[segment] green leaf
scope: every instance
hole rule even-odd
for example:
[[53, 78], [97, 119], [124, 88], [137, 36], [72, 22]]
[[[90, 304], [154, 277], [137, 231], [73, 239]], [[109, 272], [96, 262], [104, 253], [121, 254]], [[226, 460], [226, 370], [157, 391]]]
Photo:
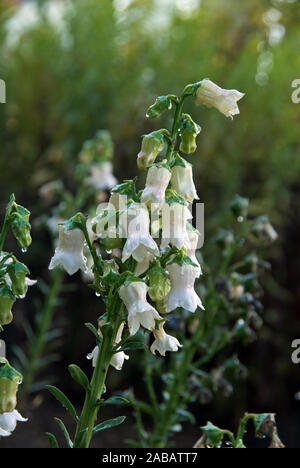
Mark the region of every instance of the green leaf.
[[210, 422], [208, 422], [205, 426], [201, 427], [202, 430], [206, 436], [206, 444], [211, 447], [215, 447], [218, 448], [221, 446], [224, 436], [224, 430], [221, 429]]
[[188, 421], [192, 424], [195, 424], [195, 418], [193, 414], [186, 410], [179, 408], [178, 407], [177, 413], [181, 418], [182, 421]]
[[92, 323], [85, 323], [85, 326], [93, 333], [96, 338], [96, 340], [99, 340], [99, 334], [97, 330]]
[[63, 392], [54, 386], [48, 385], [46, 387], [50, 392], [66, 409], [74, 419], [77, 422], [79, 419], [76, 413], [76, 411], [73, 405]]
[[122, 347], [116, 350], [116, 352], [125, 351], [136, 350], [141, 349], [145, 349], [145, 345], [143, 342], [135, 341], [132, 341], [125, 343]]
[[115, 397], [111, 397], [106, 400], [102, 402], [102, 406], [111, 405], [119, 405], [124, 406], [130, 404], [130, 401], [122, 397], [116, 396]]
[[87, 393], [88, 392], [90, 388], [90, 384], [88, 378], [84, 372], [82, 371], [80, 367], [74, 364], [72, 364], [68, 366], [68, 369], [71, 376], [77, 383], [84, 387]]
[[52, 434], [48, 432], [46, 432], [46, 436], [48, 437], [48, 441], [49, 441], [50, 448], [59, 448], [59, 447], [56, 437]]
[[115, 427], [121, 424], [122, 424], [126, 417], [124, 416], [119, 416], [119, 417], [105, 421], [94, 427], [93, 432], [93, 434], [95, 434], [99, 432], [110, 428]]
[[263, 424], [266, 420], [270, 418], [271, 415], [268, 413], [264, 413], [262, 414], [255, 414], [253, 420], [255, 428], [255, 433], [256, 437], [262, 437], [261, 430]]
[[54, 420], [56, 421], [63, 433], [67, 442], [69, 448], [73, 448], [73, 443], [67, 430], [62, 420], [58, 418], [55, 417]]

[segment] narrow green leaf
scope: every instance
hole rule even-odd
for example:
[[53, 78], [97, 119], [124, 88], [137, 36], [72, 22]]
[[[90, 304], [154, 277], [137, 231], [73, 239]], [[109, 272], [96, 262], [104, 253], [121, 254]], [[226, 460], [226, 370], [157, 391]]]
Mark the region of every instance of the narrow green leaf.
[[73, 405], [63, 392], [56, 387], [49, 385], [45, 386], [55, 398], [62, 404], [74, 419], [77, 422], [79, 419], [76, 413], [76, 411]]
[[126, 343], [123, 346], [117, 350], [116, 351], [116, 352], [125, 351], [136, 350], [141, 349], [145, 349], [145, 344], [142, 342], [135, 341], [131, 341]]
[[48, 437], [48, 441], [49, 441], [50, 448], [59, 448], [59, 447], [56, 437], [52, 434], [48, 432], [46, 432], [46, 436]]
[[122, 424], [126, 417], [124, 416], [119, 416], [119, 417], [105, 421], [94, 427], [93, 432], [93, 434], [95, 434], [99, 432], [110, 428], [115, 427], [121, 424]]
[[85, 323], [85, 326], [93, 333], [96, 338], [96, 340], [99, 340], [99, 334], [97, 330], [92, 323]]
[[115, 397], [111, 397], [106, 400], [102, 402], [102, 406], [113, 405], [120, 405], [124, 406], [130, 404], [129, 400], [126, 399], [122, 397], [116, 396]]
[[68, 369], [70, 373], [72, 378], [79, 384], [84, 387], [87, 393], [88, 392], [90, 388], [90, 384], [88, 378], [84, 372], [82, 371], [80, 367], [74, 364], [72, 364], [68, 366]]
[[62, 420], [58, 418], [55, 417], [54, 420], [55, 420], [62, 431], [64, 435], [67, 442], [69, 448], [73, 448], [73, 443], [67, 430]]

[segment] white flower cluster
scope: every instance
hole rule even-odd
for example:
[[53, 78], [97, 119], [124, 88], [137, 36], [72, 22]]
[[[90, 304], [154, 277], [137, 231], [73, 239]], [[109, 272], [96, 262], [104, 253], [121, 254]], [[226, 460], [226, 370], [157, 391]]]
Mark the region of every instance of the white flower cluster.
[[[170, 135], [167, 130], [162, 129], [143, 136], [142, 147], [137, 159], [138, 167], [143, 170], [148, 169], [144, 191], [136, 193], [135, 181], [127, 181], [113, 188], [109, 202], [98, 207], [97, 216], [92, 220], [91, 243], [95, 237], [108, 252], [114, 248], [121, 248], [121, 260], [130, 274], [119, 287], [118, 293], [127, 310], [127, 321], [130, 334], [135, 335], [141, 326], [153, 333], [155, 340], [151, 347], [153, 354], [157, 351], [162, 355], [167, 351], [177, 351], [180, 345], [176, 338], [169, 336], [164, 330], [165, 319], [160, 315], [171, 312], [180, 307], [194, 313], [198, 307], [204, 308], [201, 301], [194, 288], [195, 281], [202, 273], [196, 254], [200, 233], [194, 229], [190, 221], [192, 216], [188, 205], [199, 198], [194, 184], [192, 166], [176, 152], [167, 150], [166, 159], [155, 162], [158, 155], [164, 148], [166, 140], [170, 146]], [[71, 275], [79, 269], [85, 271], [86, 265], [84, 255], [85, 239], [79, 228], [68, 231], [64, 225], [60, 230], [59, 244], [49, 267], [61, 266]], [[244, 95], [236, 90], [225, 90], [208, 80], [196, 83], [198, 102], [209, 107], [214, 107], [227, 116], [231, 117], [239, 112], [237, 103]], [[195, 139], [201, 128], [191, 120], [190, 116], [184, 113], [178, 133], [182, 140], [180, 150], [188, 154], [196, 150]], [[119, 370], [127, 356], [121, 351], [114, 354], [111, 364]], [[160, 266], [162, 274], [149, 274], [155, 262]], [[120, 342], [124, 324], [118, 330], [116, 344]], [[95, 361], [99, 348], [95, 348], [90, 357]], [[148, 292], [155, 306], [147, 301]]]

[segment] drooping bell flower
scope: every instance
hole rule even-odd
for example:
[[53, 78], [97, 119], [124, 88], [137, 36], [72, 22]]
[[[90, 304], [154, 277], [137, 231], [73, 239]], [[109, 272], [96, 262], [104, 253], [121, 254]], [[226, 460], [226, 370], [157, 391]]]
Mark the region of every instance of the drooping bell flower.
[[252, 233], [257, 237], [264, 237], [270, 241], [271, 242], [277, 241], [278, 235], [274, 228], [270, 222], [267, 216], [260, 216], [255, 222], [252, 228]]
[[210, 108], [214, 107], [217, 109], [227, 117], [233, 118], [233, 116], [240, 113], [237, 103], [239, 100], [243, 98], [245, 94], [240, 92], [236, 90], [229, 90], [223, 89], [211, 81], [205, 78], [202, 82], [197, 91], [197, 102], [200, 106], [202, 104]]
[[176, 155], [174, 164], [172, 168], [171, 184], [172, 188], [184, 198], [187, 202], [192, 203], [196, 199], [198, 200], [199, 198], [197, 194], [193, 179], [192, 165], [190, 164], [178, 155]]
[[13, 318], [12, 309], [13, 305], [16, 300], [16, 298], [9, 287], [5, 286], [0, 286], [0, 326], [5, 325], [6, 325], [12, 322]]
[[[123, 351], [120, 351], [113, 354], [110, 364], [110, 365], [114, 367], [116, 370], [122, 370], [123, 365], [124, 361], [129, 359], [129, 356], [124, 353]], [[92, 364], [94, 368], [96, 365], [99, 352], [99, 348], [97, 345], [92, 352], [88, 355], [88, 359], [92, 359]], [[115, 343], [116, 344], [118, 344], [121, 340], [124, 327], [124, 323], [122, 323], [119, 328], [116, 336]], [[99, 334], [101, 337], [101, 332], [99, 329]]]
[[192, 120], [191, 116], [187, 114], [183, 114], [182, 119], [179, 130], [180, 135], [181, 139], [180, 149], [183, 153], [190, 154], [196, 151], [197, 148], [196, 139], [202, 128]]
[[21, 414], [16, 410], [11, 411], [13, 412], [8, 412], [0, 414], [0, 437], [6, 437], [10, 436], [15, 429], [17, 424], [17, 422], [25, 422], [29, 420], [27, 418], [23, 418]]
[[171, 290], [166, 298], [164, 303], [166, 312], [170, 312], [174, 310], [178, 307], [181, 307], [191, 312], [195, 312], [198, 306], [204, 310], [201, 300], [194, 290], [194, 284], [196, 279], [199, 275], [199, 268], [191, 264], [184, 264], [172, 263], [167, 266], [167, 271], [169, 272], [171, 284]]
[[159, 325], [159, 329], [153, 329], [152, 331], [155, 339], [150, 348], [150, 351], [155, 355], [157, 350], [162, 356], [165, 356], [166, 351], [178, 351], [178, 348], [182, 346], [176, 338], [167, 334], [164, 329], [164, 323], [166, 322], [161, 322]]
[[22, 375], [11, 366], [5, 358], [1, 358], [0, 361], [0, 436], [10, 436], [16, 426], [16, 421], [27, 421], [16, 411], [18, 385], [22, 382]]
[[154, 163], [156, 158], [160, 152], [164, 149], [164, 139], [163, 134], [159, 131], [155, 131], [143, 136], [141, 151], [139, 153], [137, 159], [137, 165], [140, 170], [145, 170]]
[[155, 256], [152, 254], [148, 252], [144, 259], [140, 262], [137, 263], [136, 267], [134, 272], [135, 276], [139, 276], [146, 272], [146, 269], [147, 271], [149, 267], [151, 262], [155, 259]]
[[113, 173], [113, 167], [111, 163], [106, 161], [102, 163], [94, 164], [90, 167], [90, 176], [86, 180], [87, 184], [100, 191], [104, 190], [108, 190], [115, 186], [118, 182]]
[[145, 205], [134, 203], [129, 207], [127, 214], [127, 239], [123, 250], [122, 261], [124, 262], [131, 256], [138, 262], [142, 262], [146, 257], [148, 252], [154, 256], [159, 256], [159, 250], [157, 245], [149, 233], [150, 223], [149, 213]]
[[51, 260], [49, 267], [50, 271], [56, 267], [60, 267], [64, 269], [69, 275], [73, 275], [75, 273], [80, 269], [85, 272], [86, 268], [86, 260], [83, 254], [84, 244], [85, 246], [85, 240], [83, 232], [79, 229], [74, 229], [70, 230], [64, 225], [59, 226], [59, 239], [58, 246], [56, 247], [54, 255]]
[[149, 330], [155, 329], [155, 320], [161, 320], [161, 317], [153, 306], [149, 304], [146, 297], [148, 288], [144, 282], [140, 281], [133, 281], [128, 284], [125, 283], [119, 290], [119, 294], [125, 305], [128, 312], [128, 325], [131, 335], [135, 335], [141, 326]]
[[162, 233], [161, 250], [165, 249], [169, 244], [179, 249], [185, 248], [189, 248], [190, 246], [189, 240], [187, 232], [187, 221], [192, 218], [192, 216], [187, 206], [180, 203], [174, 203], [170, 204], [170, 205], [166, 203], [162, 209]]
[[166, 166], [160, 165], [153, 165], [148, 170], [145, 188], [141, 196], [141, 202], [147, 204], [157, 204], [159, 207], [163, 205], [165, 201], [165, 192], [169, 184], [171, 176], [171, 172]]
[[7, 267], [7, 271], [11, 281], [11, 288], [14, 295], [24, 297], [28, 289], [28, 286], [26, 280], [26, 276], [30, 273], [28, 269], [24, 264], [16, 260], [9, 263]]
[[188, 248], [186, 253], [187, 255], [198, 268], [199, 270], [199, 277], [202, 273], [202, 270], [200, 265], [196, 256], [196, 252], [198, 244], [200, 233], [189, 223], [187, 223], [187, 231], [189, 239], [190, 244], [190, 248], [189, 249]]
[[151, 267], [148, 273], [149, 283], [149, 288], [148, 293], [151, 299], [155, 302], [161, 302], [166, 297], [169, 292], [171, 288], [170, 282], [168, 276], [168, 275], [165, 271], [160, 265], [159, 261], [156, 261]]

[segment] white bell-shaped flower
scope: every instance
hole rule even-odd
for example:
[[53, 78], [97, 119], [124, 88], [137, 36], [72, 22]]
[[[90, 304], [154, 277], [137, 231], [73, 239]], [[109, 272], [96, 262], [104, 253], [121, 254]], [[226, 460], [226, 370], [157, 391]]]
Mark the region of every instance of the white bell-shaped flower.
[[141, 198], [142, 203], [150, 204], [153, 203], [157, 204], [160, 206], [164, 204], [165, 200], [165, 192], [169, 184], [171, 176], [169, 169], [159, 166], [153, 166], [149, 168], [147, 175], [145, 188], [143, 191]]
[[123, 249], [122, 261], [124, 262], [131, 256], [138, 262], [142, 262], [146, 257], [148, 252], [154, 256], [159, 256], [159, 250], [157, 245], [149, 233], [150, 223], [149, 213], [145, 205], [141, 204], [134, 204], [128, 209], [127, 224], [127, 239]]
[[161, 322], [158, 330], [154, 329], [152, 331], [155, 338], [155, 339], [150, 348], [151, 352], [155, 354], [157, 350], [162, 356], [165, 356], [166, 351], [178, 351], [178, 348], [182, 346], [176, 338], [167, 334], [164, 329], [164, 322]]
[[51, 260], [49, 267], [50, 271], [56, 267], [61, 267], [70, 275], [74, 274], [80, 269], [85, 272], [86, 268], [86, 260], [84, 256], [83, 251], [85, 243], [85, 238], [83, 232], [79, 229], [68, 230], [63, 224], [59, 228], [59, 239], [58, 246], [56, 247], [54, 255]]
[[149, 267], [151, 262], [154, 260], [155, 256], [148, 252], [147, 253], [146, 257], [142, 261], [137, 263], [136, 267], [135, 272], [134, 271], [135, 276], [139, 276], [143, 274]]
[[119, 290], [119, 294], [127, 309], [128, 313], [128, 324], [131, 335], [135, 335], [141, 325], [148, 330], [155, 328], [155, 320], [160, 320], [162, 319], [154, 307], [149, 304], [146, 299], [148, 287], [144, 282], [140, 281], [136, 282], [132, 282], [127, 285], [123, 285]]
[[171, 290], [164, 302], [166, 312], [170, 312], [174, 310], [178, 307], [181, 307], [191, 312], [195, 312], [198, 306], [204, 310], [201, 300], [194, 290], [195, 279], [199, 276], [199, 272], [198, 268], [188, 264], [180, 265], [176, 263], [172, 263], [166, 267], [170, 276], [171, 286]]
[[243, 98], [245, 94], [240, 92], [236, 90], [229, 90], [223, 89], [211, 81], [206, 79], [205, 79], [200, 86], [197, 91], [197, 104], [203, 104], [209, 108], [214, 107], [216, 108], [227, 117], [233, 118], [233, 116], [240, 113], [237, 103], [239, 100]]
[[196, 256], [196, 252], [198, 244], [199, 238], [200, 233], [196, 230], [188, 223], [187, 226], [187, 231], [189, 239], [190, 244], [190, 248], [188, 249], [187, 250], [186, 255], [191, 259], [193, 263], [197, 265], [198, 269], [198, 277], [202, 274], [202, 270], [200, 265]]
[[[122, 370], [123, 365], [125, 360], [129, 360], [129, 356], [124, 353], [123, 351], [118, 351], [120, 352], [115, 353], [112, 358], [110, 364], [112, 366], [117, 370]], [[92, 364], [94, 368], [96, 365], [97, 359], [97, 357], [98, 359], [99, 349], [97, 345], [92, 352], [88, 356], [89, 359], [92, 359]], [[121, 340], [124, 327], [124, 323], [122, 323], [119, 328], [116, 336], [115, 343], [116, 344], [118, 344]], [[99, 335], [101, 335], [101, 332], [99, 332]]]
[[87, 184], [93, 187], [97, 190], [108, 190], [112, 188], [116, 185], [118, 181], [114, 176], [112, 171], [113, 169], [111, 162], [105, 162], [100, 164], [95, 164], [90, 167], [90, 176], [86, 180]]
[[199, 198], [197, 194], [193, 179], [192, 165], [188, 163], [185, 163], [185, 166], [177, 165], [173, 166], [172, 170], [171, 183], [172, 188], [183, 197], [187, 202], [192, 203], [196, 199], [198, 200]]
[[179, 249], [186, 248], [190, 248], [190, 244], [187, 231], [187, 221], [193, 217], [188, 208], [188, 207], [179, 203], [174, 203], [170, 205], [165, 204], [162, 209], [162, 233], [161, 250], [165, 249], [169, 244]]
[[11, 411], [13, 412], [8, 412], [0, 414], [0, 437], [6, 437], [11, 435], [11, 434], [15, 429], [18, 421], [22, 422], [26, 422], [28, 419], [22, 417], [20, 413], [16, 410]]

